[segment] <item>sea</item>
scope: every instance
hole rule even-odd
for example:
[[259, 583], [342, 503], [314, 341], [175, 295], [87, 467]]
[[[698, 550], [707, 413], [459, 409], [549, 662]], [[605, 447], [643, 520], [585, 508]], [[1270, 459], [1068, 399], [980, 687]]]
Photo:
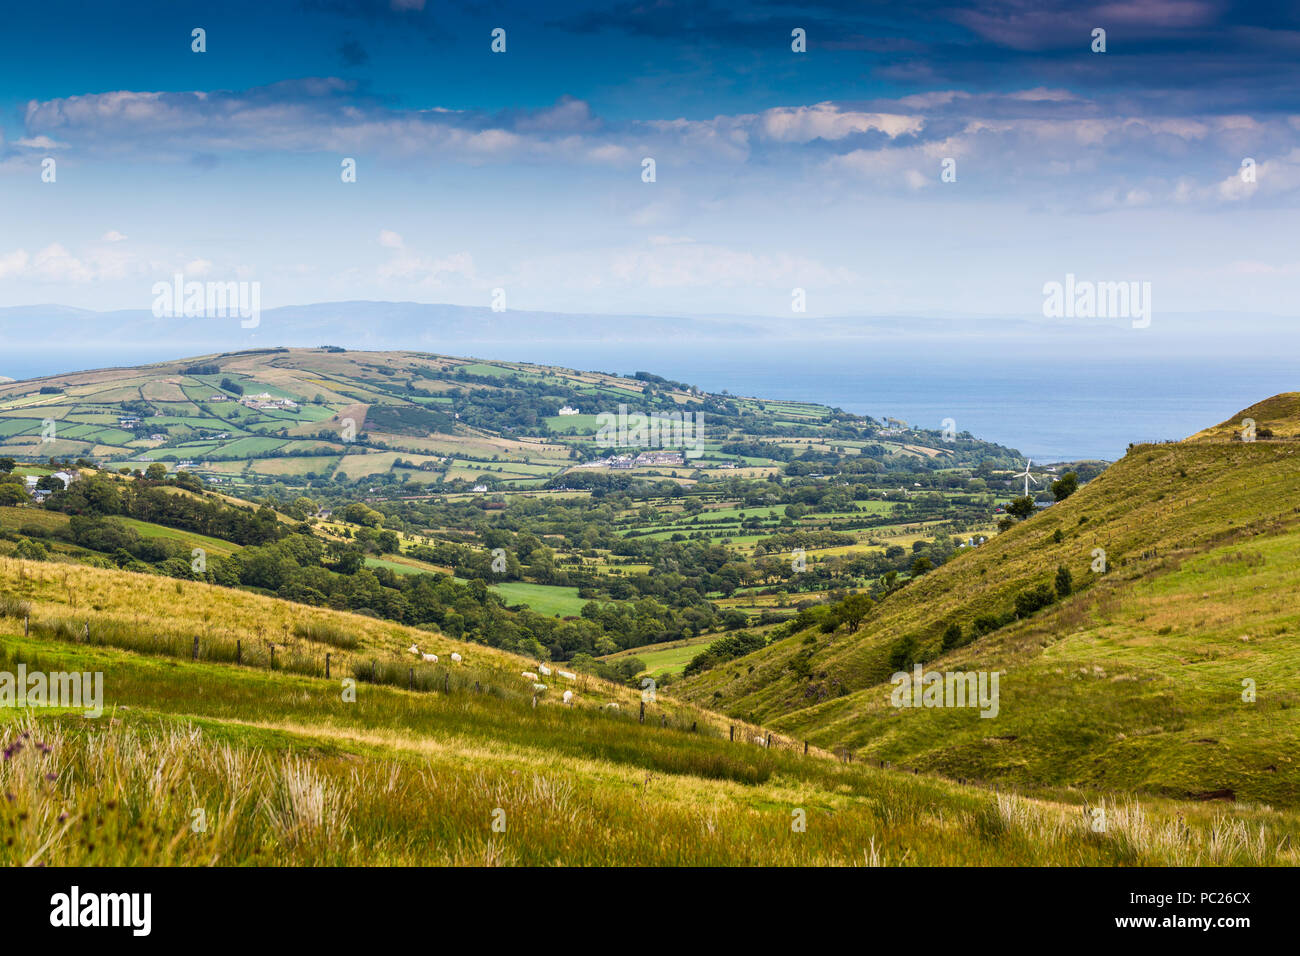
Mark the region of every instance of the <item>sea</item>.
[[[1039, 463], [1123, 457], [1129, 443], [1179, 439], [1232, 416], [1253, 403], [1280, 392], [1300, 390], [1300, 362], [1284, 355], [1065, 355], [1041, 350], [1017, 351], [993, 344], [938, 349], [909, 341], [884, 345], [850, 340], [827, 343], [670, 343], [568, 342], [551, 340], [522, 342], [439, 342], [443, 354], [540, 363], [625, 374], [643, 370], [710, 391], [765, 398], [816, 402], [859, 414], [900, 419], [919, 427], [939, 429], [951, 417], [959, 431], [1002, 444]], [[180, 357], [165, 347], [114, 350], [69, 348], [0, 349], [0, 376], [27, 378], [82, 369], [134, 365]]]

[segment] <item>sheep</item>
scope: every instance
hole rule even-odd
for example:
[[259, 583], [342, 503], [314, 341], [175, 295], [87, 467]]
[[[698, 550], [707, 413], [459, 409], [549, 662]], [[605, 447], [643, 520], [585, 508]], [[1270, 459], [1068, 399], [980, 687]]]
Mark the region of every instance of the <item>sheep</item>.
[[539, 672], [544, 676], [550, 676], [552, 673], [552, 669], [539, 663], [538, 668]]
[[543, 692], [547, 690], [547, 685], [539, 683], [533, 683], [533, 688], [534, 692]]
[[754, 742], [760, 746], [765, 746], [765, 739], [761, 736], [757, 735], [753, 737]]
[[461, 655], [457, 652], [453, 652], [450, 656], [452, 661], [456, 663], [460, 663], [463, 659]]
[[428, 662], [437, 663], [439, 659], [436, 654], [428, 653], [422, 653], [421, 656], [424, 661]]
[[572, 690], [566, 690], [562, 696], [563, 703], [567, 705], [571, 703], [573, 699], [574, 695]]
[[537, 682], [539, 679], [538, 675], [532, 672], [521, 672], [521, 676], [524, 678], [534, 682]]
[[417, 645], [413, 644], [407, 649], [411, 653], [418, 655], [420, 652]]
[[610, 710], [619, 710], [619, 704], [616, 702], [612, 702], [605, 704], [603, 709]]
[[558, 676], [564, 679], [572, 681], [577, 679], [574, 673], [561, 670], [557, 670], [556, 672]]

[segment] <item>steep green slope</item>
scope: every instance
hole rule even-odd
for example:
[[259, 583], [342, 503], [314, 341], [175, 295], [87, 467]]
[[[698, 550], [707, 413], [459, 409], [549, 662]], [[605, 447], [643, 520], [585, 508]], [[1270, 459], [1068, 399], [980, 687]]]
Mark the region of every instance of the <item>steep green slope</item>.
[[[1300, 732], [1300, 615], [1292, 599], [1300, 574], [1300, 445], [1284, 441], [1186, 443], [1137, 447], [1080, 492], [883, 599], [856, 632], [807, 630], [679, 685], [673, 692], [831, 747], [846, 747], [861, 755], [969, 778], [1008, 778], [1027, 783], [1136, 789], [1184, 796], [1218, 791], [1290, 805], [1300, 801], [1300, 764], [1293, 757]], [[898, 708], [891, 706], [891, 651], [910, 635], [928, 671], [1001, 671], [999, 713], [986, 719], [970, 708]], [[1070, 570], [1076, 593], [962, 647], [943, 653], [940, 636], [954, 622], [968, 634], [976, 617], [1012, 613], [1016, 595], [1039, 585], [1052, 586], [1059, 565]], [[1242, 701], [1246, 679], [1256, 682], [1257, 701]], [[1104, 550], [1107, 572], [1093, 573], [1098, 548]]]

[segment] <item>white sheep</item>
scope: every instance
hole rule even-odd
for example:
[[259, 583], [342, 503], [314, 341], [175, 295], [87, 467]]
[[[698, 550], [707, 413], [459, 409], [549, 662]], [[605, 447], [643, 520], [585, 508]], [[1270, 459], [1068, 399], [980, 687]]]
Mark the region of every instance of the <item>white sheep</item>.
[[574, 695], [572, 690], [566, 690], [563, 694], [562, 699], [564, 704], [569, 705], [573, 699]]
[[413, 644], [406, 650], [414, 654], [420, 654], [420, 652], [417, 645]]
[[422, 653], [421, 655], [423, 660], [427, 662], [437, 663], [439, 659], [436, 654], [428, 653]]
[[456, 663], [460, 663], [463, 659], [461, 655], [457, 652], [453, 652], [450, 656], [452, 661]]
[[576, 680], [576, 676], [574, 673], [561, 670], [557, 671], [558, 676], [567, 680]]
[[524, 678], [534, 682], [537, 682], [539, 679], [538, 675], [532, 672], [521, 672], [521, 676]]
[[538, 669], [540, 673], [544, 676], [550, 676], [552, 673], [552, 669], [544, 665], [539, 664]]
[[616, 711], [620, 709], [618, 702], [611, 702], [605, 705], [604, 704], [604, 709]]
[[543, 692], [547, 690], [547, 685], [539, 683], [533, 683], [533, 688], [534, 692]]
[[764, 737], [760, 736], [754, 736], [753, 738], [754, 742], [760, 746], [765, 746], [765, 741]]

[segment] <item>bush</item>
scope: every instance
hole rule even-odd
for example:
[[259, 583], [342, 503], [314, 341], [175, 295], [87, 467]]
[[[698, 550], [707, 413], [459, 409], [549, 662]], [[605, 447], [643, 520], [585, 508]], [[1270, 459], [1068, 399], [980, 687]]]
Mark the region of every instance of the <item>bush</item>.
[[943, 633], [941, 645], [944, 651], [951, 650], [959, 646], [963, 643], [963, 632], [961, 626], [955, 622], [949, 624]]
[[14, 558], [43, 561], [48, 560], [49, 554], [43, 544], [21, 537], [14, 552]]
[[893, 645], [889, 659], [890, 666], [896, 671], [905, 671], [911, 669], [918, 659], [916, 639], [911, 635], [906, 635]]
[[758, 650], [766, 646], [766, 640], [762, 635], [744, 633], [726, 636], [710, 644], [707, 649], [694, 657], [686, 666], [683, 673], [687, 677]]
[[1071, 574], [1067, 568], [1063, 566], [1059, 566], [1057, 570], [1055, 582], [1055, 589], [1058, 596], [1063, 598], [1072, 593], [1072, 578]]
[[1055, 601], [1056, 596], [1052, 588], [1044, 583], [1033, 588], [1017, 593], [1015, 600], [1016, 615], [1022, 618], [1030, 616], [1037, 611], [1050, 605]]

